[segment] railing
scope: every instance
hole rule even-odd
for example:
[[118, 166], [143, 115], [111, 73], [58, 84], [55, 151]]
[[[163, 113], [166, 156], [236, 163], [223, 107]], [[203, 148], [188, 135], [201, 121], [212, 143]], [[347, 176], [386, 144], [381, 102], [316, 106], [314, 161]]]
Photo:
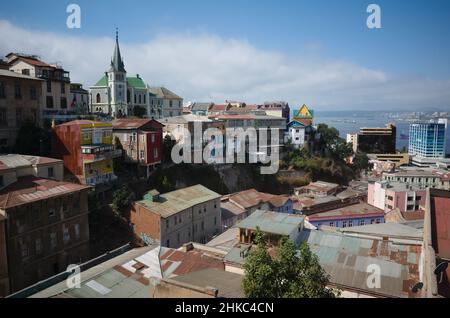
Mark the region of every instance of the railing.
[[[31, 296], [39, 292], [57, 284], [62, 282], [69, 277], [72, 273], [67, 271], [65, 271], [37, 283], [19, 291], [5, 297], [8, 298], [26, 298]], [[81, 272], [100, 264], [122, 254], [123, 254], [131, 249], [131, 244], [127, 242], [127, 244], [115, 249], [79, 265]]]

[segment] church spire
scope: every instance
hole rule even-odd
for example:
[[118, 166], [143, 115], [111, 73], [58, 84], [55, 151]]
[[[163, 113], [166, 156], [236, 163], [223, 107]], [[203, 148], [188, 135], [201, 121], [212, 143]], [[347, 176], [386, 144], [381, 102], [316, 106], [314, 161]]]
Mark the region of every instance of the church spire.
[[116, 28], [116, 42], [114, 51], [111, 63], [111, 67], [110, 71], [113, 71], [126, 72], [123, 61], [121, 55], [119, 46], [118, 35], [118, 28]]

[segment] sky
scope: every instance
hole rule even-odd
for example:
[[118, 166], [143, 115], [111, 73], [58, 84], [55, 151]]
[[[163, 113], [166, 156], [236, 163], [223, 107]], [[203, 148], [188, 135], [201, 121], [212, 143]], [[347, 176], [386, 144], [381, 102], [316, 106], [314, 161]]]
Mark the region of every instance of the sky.
[[[113, 0], [79, 1], [49, 0], [33, 1], [16, 0], [3, 3], [0, 13], [0, 57], [12, 52], [36, 54], [48, 62], [57, 62], [70, 72], [72, 82], [80, 82], [86, 87], [93, 85], [108, 68], [114, 46], [115, 28], [119, 28], [119, 39], [125, 66], [129, 75], [139, 74], [150, 86], [163, 85], [189, 101], [222, 103], [227, 99], [256, 103], [272, 100], [285, 100], [295, 106], [305, 103], [316, 110], [450, 110], [450, 0], [341, 0], [291, 0], [203, 0], [125, 1]], [[65, 10], [70, 3], [77, 3], [81, 9], [81, 29], [69, 29], [65, 23], [69, 14]], [[369, 15], [365, 9], [373, 2], [381, 7], [381, 29], [369, 29], [365, 23]]]

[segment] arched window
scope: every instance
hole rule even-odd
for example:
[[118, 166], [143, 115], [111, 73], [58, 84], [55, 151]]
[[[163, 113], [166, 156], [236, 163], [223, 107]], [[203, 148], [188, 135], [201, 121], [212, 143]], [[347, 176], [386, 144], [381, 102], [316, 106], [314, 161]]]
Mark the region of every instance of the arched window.
[[127, 89], [127, 103], [130, 103], [131, 98], [130, 94], [131, 94], [129, 89], [128, 91]]
[[96, 101], [97, 103], [101, 103], [101, 97], [99, 93], [97, 93], [96, 97]]

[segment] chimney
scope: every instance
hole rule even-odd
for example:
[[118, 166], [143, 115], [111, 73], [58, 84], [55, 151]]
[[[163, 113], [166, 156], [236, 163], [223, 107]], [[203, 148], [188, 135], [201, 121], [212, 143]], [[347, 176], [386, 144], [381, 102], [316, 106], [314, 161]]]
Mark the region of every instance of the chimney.
[[188, 252], [194, 250], [194, 246], [192, 242], [187, 243], [183, 244], [182, 248], [183, 252]]

